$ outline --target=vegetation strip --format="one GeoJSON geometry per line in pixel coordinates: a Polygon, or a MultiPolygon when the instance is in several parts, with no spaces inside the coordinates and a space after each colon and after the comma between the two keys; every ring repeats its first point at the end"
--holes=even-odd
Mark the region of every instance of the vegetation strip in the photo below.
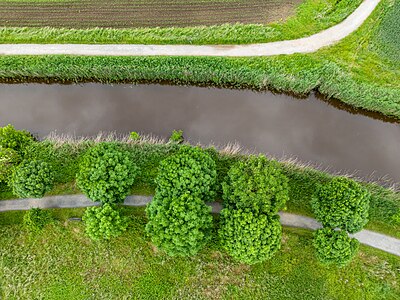
{"type": "Polygon", "coordinates": [[[339,41],[358,29],[373,11],[381,0],[365,0],[350,16],[341,23],[317,34],[301,39],[261,44],[226,46],[175,45],[122,45],[118,44],[108,45],[66,44],[53,44],[49,45],[33,44],[4,44],[0,45],[0,55],[75,55],[98,56],[227,56],[231,57],[270,56],[283,54],[306,53],[314,52],[319,49],[333,44],[339,41]]]}
{"type": "MultiPolygon", "coordinates": [[[[46,208],[74,208],[96,206],[100,205],[100,202],[94,202],[85,196],[83,195],[66,195],[62,196],[56,196],[46,197],[38,199],[34,198],[28,199],[6,200],[0,201],[0,212],[19,210],[28,210],[33,207],[46,208]]],[[[363,230],[350,236],[357,238],[361,243],[387,252],[395,255],[400,256],[400,240],[395,238],[368,230],[363,230]]],[[[280,219],[282,226],[296,227],[314,230],[322,228],[321,224],[309,217],[283,212],[279,212],[280,219]]],[[[144,206],[151,202],[153,197],[149,196],[145,196],[133,195],[126,198],[123,205],[130,206],[144,206]]],[[[207,205],[212,207],[212,213],[219,213],[223,206],[217,202],[206,203],[207,205]]]]}

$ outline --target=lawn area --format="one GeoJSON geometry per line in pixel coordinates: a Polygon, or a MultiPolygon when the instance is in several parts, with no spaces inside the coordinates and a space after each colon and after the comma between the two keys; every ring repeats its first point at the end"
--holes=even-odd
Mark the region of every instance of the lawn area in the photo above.
{"type": "Polygon", "coordinates": [[[85,0],[86,1],[51,2],[18,2],[0,1],[0,43],[101,43],[164,44],[240,44],[275,41],[299,38],[313,34],[330,27],[342,21],[359,6],[362,0],[306,0],[302,1],[274,0],[211,0],[191,1],[173,0],[166,1],[160,0],[147,1],[139,0],[134,1],[118,0],[111,7],[106,0],[99,1],[85,0]],[[83,10],[74,6],[84,6],[83,10]],[[48,15],[47,19],[42,17],[48,15]]]}
{"type": "Polygon", "coordinates": [[[0,294],[6,299],[109,299],[319,299],[398,299],[400,295],[400,258],[362,245],[357,257],[345,268],[329,267],[321,266],[316,260],[311,242],[312,238],[311,232],[300,229],[284,228],[282,249],[271,260],[264,263],[249,266],[235,262],[220,250],[216,236],[209,245],[196,256],[189,258],[170,257],[155,248],[145,236],[144,227],[146,221],[143,208],[126,208],[124,214],[130,216],[130,224],[127,232],[120,237],[109,242],[93,242],[85,235],[83,223],[68,221],[68,217],[82,215],[83,209],[57,209],[51,210],[57,219],[56,223],[47,227],[37,236],[30,236],[21,227],[22,212],[0,213],[0,241],[2,248],[0,255],[0,294]]]}

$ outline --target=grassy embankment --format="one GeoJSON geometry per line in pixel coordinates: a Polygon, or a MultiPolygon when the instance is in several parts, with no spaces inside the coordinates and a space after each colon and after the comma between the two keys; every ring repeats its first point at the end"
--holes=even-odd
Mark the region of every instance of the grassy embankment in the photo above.
{"type": "MultiPolygon", "coordinates": [[[[122,12],[107,7],[106,19],[98,16],[85,20],[85,14],[90,14],[87,5],[92,5],[94,10],[101,10],[104,5],[96,1],[86,0],[82,2],[74,2],[78,7],[72,10],[77,12],[68,16],[59,16],[55,13],[63,9],[63,5],[52,6],[42,12],[50,18],[40,18],[36,20],[32,14],[25,14],[13,11],[0,17],[0,43],[94,43],[171,44],[243,44],[293,39],[308,36],[339,23],[358,7],[362,0],[306,0],[296,8],[296,13],[286,20],[266,24],[280,16],[285,20],[292,11],[293,1],[257,1],[253,3],[247,1],[237,0],[213,1],[209,0],[200,4],[192,4],[178,0],[170,0],[171,5],[166,5],[164,0],[160,1],[146,2],[143,8],[143,0],[131,1],[121,6],[122,12]],[[128,24],[125,29],[112,29],[120,23],[123,16],[128,14],[134,8],[143,12],[135,17],[135,23],[128,24]],[[224,16],[224,12],[228,10],[238,4],[242,13],[229,14],[228,20],[224,16]],[[203,6],[208,7],[212,5],[213,9],[207,12],[202,11],[181,13],[193,7],[196,11],[203,6]],[[178,27],[184,25],[189,25],[195,22],[213,26],[178,27]],[[247,6],[249,10],[247,19],[241,17],[247,6]],[[167,9],[172,5],[178,5],[170,13],[167,9]],[[153,11],[152,15],[148,15],[149,10],[153,11]],[[220,5],[228,5],[222,9],[220,5]],[[20,27],[24,23],[28,27],[20,27]],[[108,19],[117,18],[112,22],[108,19]],[[227,24],[214,25],[222,22],[227,24]],[[84,5],[81,10],[78,5],[84,5]],[[177,11],[179,16],[173,16],[177,11]],[[90,27],[85,29],[78,29],[83,27],[90,27]],[[64,26],[68,28],[55,28],[64,26]],[[18,24],[19,27],[11,27],[18,24]],[[96,26],[100,28],[90,28],[96,26]]],[[[26,10],[37,3],[33,1],[24,3],[26,10]]],[[[10,4],[3,3],[5,11],[10,4]]]]}
{"type": "Polygon", "coordinates": [[[375,11],[359,30],[336,45],[311,54],[301,54],[285,56],[249,58],[197,57],[88,57],[66,56],[9,56],[0,58],[0,81],[7,82],[43,81],[48,82],[80,82],[84,81],[109,82],[168,82],[176,84],[195,84],[237,88],[272,89],[300,94],[306,94],[315,89],[329,97],[336,98],[353,106],[400,118],[400,61],[396,53],[400,53],[398,34],[400,18],[396,16],[400,6],[400,0],[383,0],[375,11]]]}
{"type": "Polygon", "coordinates": [[[236,263],[220,249],[216,236],[198,255],[188,258],[169,257],[152,246],[144,231],[145,217],[143,208],[126,208],[124,213],[130,217],[130,225],[127,232],[118,238],[106,243],[93,242],[84,233],[84,225],[80,222],[67,221],[68,217],[83,215],[83,209],[53,209],[53,214],[57,219],[54,225],[47,226],[42,233],[33,238],[23,230],[21,223],[23,212],[0,213],[0,243],[2,247],[0,254],[0,295],[5,299],[90,299],[300,299],[386,299],[398,299],[400,295],[400,258],[366,246],[361,246],[360,251],[350,265],[344,268],[324,267],[317,262],[313,250],[311,232],[302,229],[284,228],[282,248],[270,261],[252,266],[236,263]]]}
{"type": "MultiPolygon", "coordinates": [[[[75,184],[75,177],[78,170],[79,158],[91,143],[81,143],[65,142],[56,138],[51,142],[44,142],[36,143],[28,149],[26,159],[38,159],[46,161],[51,164],[56,171],[55,186],[47,195],[55,195],[81,193],[75,184]]],[[[150,195],[154,194],[155,188],[154,180],[158,171],[158,166],[161,161],[178,150],[179,145],[174,143],[148,143],[145,138],[144,142],[129,142],[126,146],[133,156],[141,171],[132,188],[131,193],[135,194],[150,195]]],[[[304,215],[313,216],[310,202],[317,186],[330,180],[332,176],[324,172],[307,167],[303,167],[287,162],[282,162],[281,165],[289,179],[290,198],[287,204],[287,211],[304,215]]],[[[398,219],[400,215],[400,193],[391,191],[376,184],[368,184],[364,184],[372,194],[369,221],[367,228],[400,238],[400,224],[398,219]]],[[[218,175],[218,194],[216,200],[221,199],[221,189],[220,185],[224,180],[227,172],[234,163],[245,156],[228,149],[219,153],[213,149],[209,150],[216,162],[218,175]]],[[[0,189],[0,200],[16,198],[4,184],[0,189]]]]}

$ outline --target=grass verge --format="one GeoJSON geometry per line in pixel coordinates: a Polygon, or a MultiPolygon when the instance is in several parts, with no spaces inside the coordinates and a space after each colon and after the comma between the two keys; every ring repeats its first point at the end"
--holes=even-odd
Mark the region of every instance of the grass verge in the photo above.
{"type": "Polygon", "coordinates": [[[252,266],[242,265],[231,260],[220,248],[215,234],[210,244],[196,256],[188,258],[170,257],[155,248],[145,236],[144,227],[146,221],[143,208],[130,208],[124,210],[130,219],[130,226],[124,235],[107,243],[92,242],[84,233],[83,223],[67,221],[70,216],[81,216],[84,209],[56,209],[52,211],[58,220],[52,225],[47,226],[39,235],[31,236],[23,230],[20,223],[22,216],[21,212],[0,213],[0,243],[2,247],[0,254],[0,295],[5,299],[125,299],[317,299],[398,299],[400,295],[400,258],[366,246],[361,246],[360,252],[347,268],[323,267],[316,260],[313,249],[311,232],[302,229],[284,228],[282,248],[270,261],[252,266]]]}

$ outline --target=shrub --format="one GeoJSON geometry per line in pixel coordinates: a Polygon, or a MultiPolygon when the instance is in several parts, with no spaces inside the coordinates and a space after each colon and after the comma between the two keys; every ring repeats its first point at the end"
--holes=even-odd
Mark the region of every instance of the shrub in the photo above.
{"type": "Polygon", "coordinates": [[[140,135],[136,132],[134,131],[132,132],[131,132],[129,137],[130,137],[131,140],[136,141],[140,139],[140,135]]]}
{"type": "Polygon", "coordinates": [[[138,168],[134,163],[133,159],[129,152],[125,151],[118,145],[114,143],[100,143],[89,149],[83,156],[79,166],[79,171],[77,175],[77,182],[78,186],[88,197],[94,201],[111,202],[116,202],[123,201],[128,194],[133,184],[138,172],[138,168]]]}
{"type": "Polygon", "coordinates": [[[221,211],[220,218],[221,222],[219,232],[219,236],[222,246],[234,259],[244,263],[251,264],[262,262],[272,257],[281,247],[282,227],[279,221],[279,215],[269,216],[262,214],[257,214],[247,210],[226,208],[221,211]]]}
{"type": "Polygon", "coordinates": [[[38,160],[34,160],[30,161],[24,160],[19,166],[14,169],[12,176],[11,183],[14,194],[21,198],[30,197],[40,198],[47,192],[51,190],[53,186],[54,173],[50,165],[44,161],[38,160]]]}
{"type": "Polygon", "coordinates": [[[23,221],[24,228],[33,233],[35,233],[40,232],[46,225],[51,223],[53,220],[51,212],[46,210],[43,210],[39,208],[32,208],[24,214],[23,221]]]}
{"type": "Polygon", "coordinates": [[[52,141],[45,140],[40,142],[30,144],[26,149],[26,153],[24,156],[24,160],[43,160],[50,164],[55,172],[54,176],[55,176],[54,180],[58,183],[66,183],[74,181],[79,168],[79,155],[88,145],[83,143],[79,145],[73,144],[52,142],[52,141]]]}
{"type": "Polygon", "coordinates": [[[12,174],[13,169],[20,161],[20,157],[16,151],[12,149],[8,148],[4,148],[0,147],[0,183],[8,183],[10,178],[12,174]]]}
{"type": "Polygon", "coordinates": [[[127,229],[128,223],[128,218],[121,216],[119,212],[116,207],[111,204],[106,203],[102,206],[98,207],[91,207],[87,208],[82,218],[85,223],[86,227],[86,232],[89,237],[94,240],[108,240],[112,238],[120,236],[127,229]]]}
{"type": "Polygon", "coordinates": [[[312,206],[316,219],[323,224],[324,227],[335,228],[340,228],[349,232],[353,233],[361,230],[368,221],[368,216],[370,193],[359,184],[352,180],[342,177],[336,177],[327,184],[319,186],[312,200],[312,206]]]}
{"type": "Polygon", "coordinates": [[[315,248],[317,257],[320,262],[324,264],[332,264],[340,266],[344,266],[350,262],[357,252],[359,245],[359,241],[353,238],[350,238],[346,232],[341,230],[336,231],[336,230],[329,228],[318,229],[314,234],[313,244],[315,248]]]}
{"type": "Polygon", "coordinates": [[[30,133],[24,130],[16,130],[12,125],[8,125],[4,127],[0,127],[0,147],[14,149],[18,154],[22,155],[25,148],[27,146],[34,140],[30,133]]]}
{"type": "Polygon", "coordinates": [[[286,202],[289,198],[288,181],[287,177],[283,174],[281,169],[277,162],[268,160],[265,156],[251,156],[248,160],[237,162],[229,171],[227,175],[226,180],[222,185],[223,193],[224,206],[233,209],[250,209],[255,212],[270,214],[274,214],[284,207],[286,202]]]}
{"type": "Polygon", "coordinates": [[[173,130],[171,135],[169,139],[169,141],[178,143],[182,143],[184,141],[183,132],[182,130],[173,130]]]}
{"type": "Polygon", "coordinates": [[[210,238],[210,231],[212,228],[212,223],[211,208],[207,206],[201,198],[186,194],[176,198],[161,198],[157,194],[155,198],[147,207],[146,211],[149,221],[146,227],[146,231],[151,237],[152,242],[158,247],[165,251],[168,255],[175,256],[187,256],[196,254],[207,242],[210,238]]]}
{"type": "Polygon", "coordinates": [[[400,212],[399,210],[396,214],[392,215],[392,220],[394,224],[396,224],[400,225],[400,212]]]}
{"type": "Polygon", "coordinates": [[[205,200],[210,200],[214,198],[215,194],[215,188],[217,175],[215,162],[206,152],[199,147],[185,146],[180,148],[176,154],[167,158],[160,163],[159,168],[159,172],[156,181],[157,187],[156,191],[161,197],[172,198],[176,198],[188,193],[195,197],[205,200]]]}

